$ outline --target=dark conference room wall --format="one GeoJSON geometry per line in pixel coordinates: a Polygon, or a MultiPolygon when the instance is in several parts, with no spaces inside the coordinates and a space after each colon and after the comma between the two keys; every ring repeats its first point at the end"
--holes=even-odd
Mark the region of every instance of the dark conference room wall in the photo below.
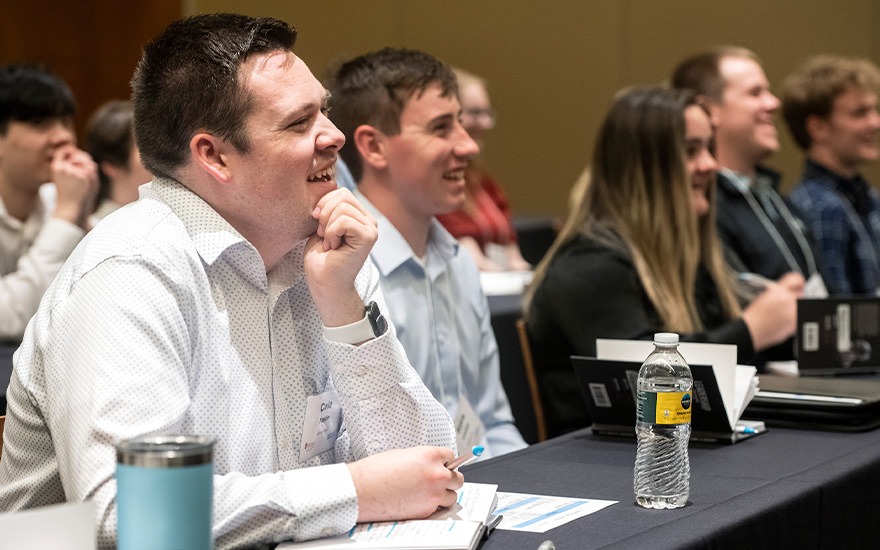
{"type": "Polygon", "coordinates": [[[144,43],[183,13],[181,0],[139,0],[132,2],[113,0],[0,0],[0,64],[16,62],[28,62],[44,64],[61,76],[72,88],[78,102],[78,112],[74,122],[81,142],[88,117],[98,106],[111,99],[126,99],[130,97],[129,82],[144,43]]]}
{"type": "MultiPolygon", "coordinates": [[[[321,79],[331,64],[383,46],[418,48],[485,77],[499,120],[483,151],[488,164],[507,190],[516,213],[563,215],[571,186],[589,160],[596,130],[614,93],[624,86],[661,83],[680,59],[713,44],[732,43],[751,48],[763,58],[771,84],[778,89],[786,75],[812,54],[825,53],[867,57],[880,63],[880,2],[869,0],[743,0],[715,3],[692,0],[552,0],[544,3],[531,0],[371,0],[147,0],[131,2],[112,0],[0,0],[0,63],[24,59],[47,63],[71,83],[82,108],[76,124],[81,129],[92,110],[105,100],[128,95],[128,82],[144,42],[177,16],[222,11],[274,16],[292,23],[301,33],[295,50],[321,79]]],[[[786,189],[800,171],[800,155],[779,118],[782,149],[769,163],[784,172],[786,189]]],[[[874,184],[880,184],[880,164],[865,171],[874,184]]]]}

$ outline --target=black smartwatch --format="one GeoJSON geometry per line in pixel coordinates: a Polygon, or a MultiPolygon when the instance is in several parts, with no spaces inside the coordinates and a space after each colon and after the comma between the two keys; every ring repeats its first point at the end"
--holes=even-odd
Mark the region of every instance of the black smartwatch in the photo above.
{"type": "Polygon", "coordinates": [[[387,331],[388,325],[387,321],[382,314],[378,305],[374,300],[365,305],[366,316],[370,324],[374,337],[378,337],[382,335],[387,331]]]}

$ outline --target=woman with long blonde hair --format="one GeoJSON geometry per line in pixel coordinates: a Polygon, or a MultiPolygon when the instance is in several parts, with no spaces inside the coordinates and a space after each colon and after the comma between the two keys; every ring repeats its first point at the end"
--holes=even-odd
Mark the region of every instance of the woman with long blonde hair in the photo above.
{"type": "Polygon", "coordinates": [[[795,331],[796,299],[804,280],[794,275],[773,283],[743,311],[738,303],[734,282],[725,263],[722,248],[715,231],[714,182],[717,165],[711,153],[713,131],[708,116],[689,92],[658,88],[633,88],[618,94],[600,129],[586,187],[549,252],[535,270],[534,281],[525,294],[526,317],[551,436],[584,426],[590,422],[568,358],[573,354],[595,356],[596,338],[644,339],[660,331],[678,332],[684,340],[737,344],[740,361],[749,361],[756,352],[788,339],[795,331]]]}

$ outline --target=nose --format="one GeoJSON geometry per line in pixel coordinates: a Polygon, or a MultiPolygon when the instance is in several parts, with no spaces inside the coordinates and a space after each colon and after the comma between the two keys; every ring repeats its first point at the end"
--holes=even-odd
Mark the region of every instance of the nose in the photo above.
{"type": "Polygon", "coordinates": [[[698,169],[701,173],[706,173],[713,172],[717,171],[718,167],[717,161],[714,157],[709,150],[704,150],[699,158],[698,169]]]}
{"type": "Polygon", "coordinates": [[[320,114],[318,121],[319,126],[316,142],[316,147],[321,150],[330,149],[338,150],[345,144],[345,136],[333,123],[325,114],[320,114]]]}
{"type": "Polygon", "coordinates": [[[880,129],[880,111],[876,108],[872,108],[869,114],[869,119],[871,128],[876,129],[880,129]]]}
{"type": "Polygon", "coordinates": [[[777,96],[768,90],[766,93],[765,101],[767,110],[773,112],[777,111],[780,107],[781,103],[777,96]]]}
{"type": "Polygon", "coordinates": [[[456,133],[455,137],[456,141],[453,150],[455,155],[462,158],[471,158],[477,156],[480,150],[479,146],[477,143],[460,123],[456,123],[455,131],[456,133]]]}

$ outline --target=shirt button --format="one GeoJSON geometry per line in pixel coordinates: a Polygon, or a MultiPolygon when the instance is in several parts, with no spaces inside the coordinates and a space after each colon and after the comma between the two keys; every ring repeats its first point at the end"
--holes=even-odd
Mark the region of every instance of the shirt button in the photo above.
{"type": "Polygon", "coordinates": [[[322,531],[322,536],[325,537],[329,537],[335,534],[334,528],[330,527],[325,527],[322,531]]]}
{"type": "Polygon", "coordinates": [[[356,371],[355,371],[357,376],[363,376],[367,374],[367,369],[366,367],[361,365],[357,367],[356,371]]]}
{"type": "Polygon", "coordinates": [[[381,444],[379,440],[373,440],[371,443],[372,448],[375,450],[379,449],[381,444]]]}

